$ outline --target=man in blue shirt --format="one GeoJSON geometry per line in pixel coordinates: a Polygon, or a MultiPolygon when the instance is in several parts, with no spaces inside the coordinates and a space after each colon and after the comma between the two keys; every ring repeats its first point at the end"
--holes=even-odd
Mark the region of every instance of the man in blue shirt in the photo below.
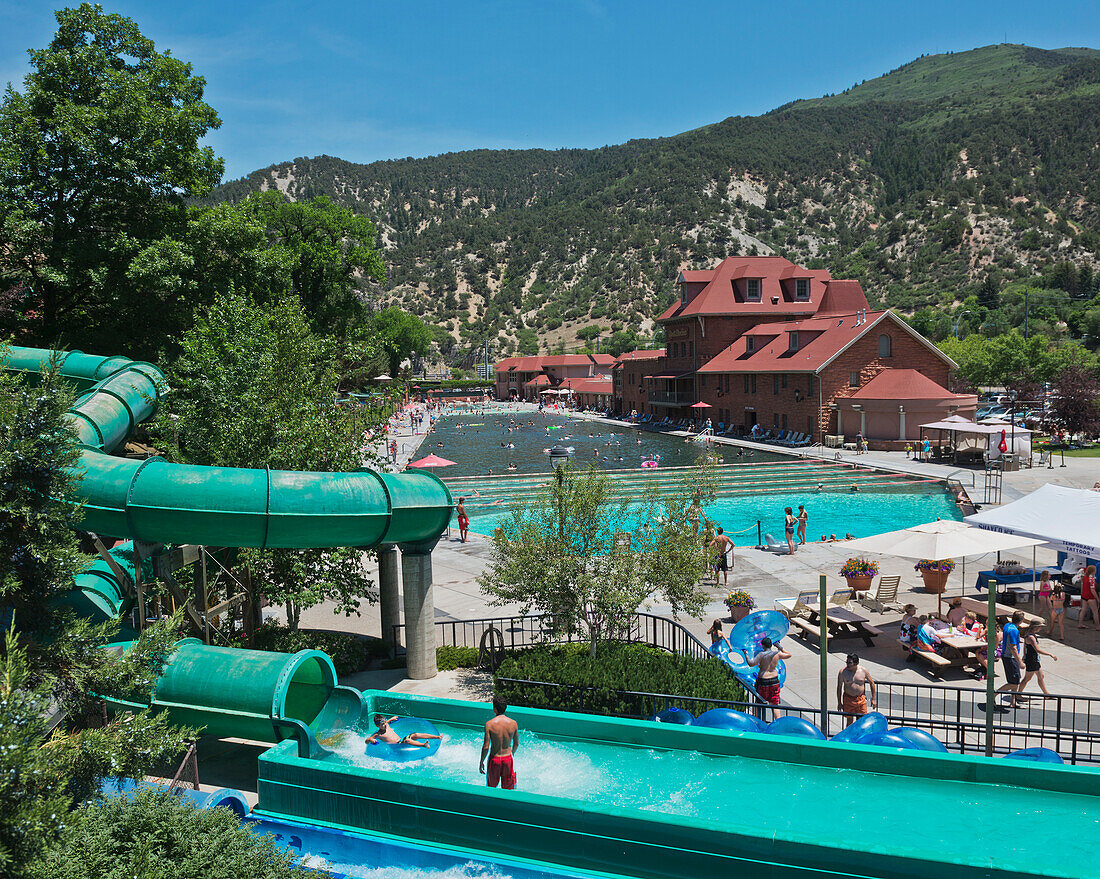
{"type": "Polygon", "coordinates": [[[1019,689],[1021,678],[1022,661],[1021,654],[1021,638],[1018,625],[1024,620],[1024,615],[1020,610],[1013,613],[1011,621],[1005,624],[1002,634],[1002,662],[1007,682],[999,688],[998,692],[1006,692],[1011,695],[1007,707],[1016,708],[1018,704],[1016,695],[1019,689]]]}

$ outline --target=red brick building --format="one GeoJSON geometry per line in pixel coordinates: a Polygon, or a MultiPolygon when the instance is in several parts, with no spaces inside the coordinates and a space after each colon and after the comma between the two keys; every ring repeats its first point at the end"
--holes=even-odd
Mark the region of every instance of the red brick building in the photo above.
{"type": "MultiPolygon", "coordinates": [[[[544,390],[563,390],[571,387],[574,382],[600,377],[608,382],[605,396],[611,396],[610,374],[615,361],[614,356],[603,354],[571,354],[567,355],[549,355],[506,358],[495,365],[496,383],[496,399],[504,401],[512,399],[537,401],[544,390]]],[[[589,390],[596,392],[594,385],[589,390]]]]}
{"type": "Polygon", "coordinates": [[[832,279],[826,270],[808,270],[775,256],[728,258],[712,271],[683,272],[679,278],[680,298],[657,319],[665,329],[666,354],[619,360],[613,371],[616,409],[625,415],[634,410],[660,417],[706,419],[749,433],[753,425],[808,434],[817,443],[827,435],[859,433],[856,420],[874,446],[887,447],[917,437],[919,424],[954,413],[972,416],[977,398],[947,392],[948,375],[957,365],[890,311],[871,312],[858,281],[832,279]],[[710,409],[691,409],[695,402],[709,403],[710,409]]]}

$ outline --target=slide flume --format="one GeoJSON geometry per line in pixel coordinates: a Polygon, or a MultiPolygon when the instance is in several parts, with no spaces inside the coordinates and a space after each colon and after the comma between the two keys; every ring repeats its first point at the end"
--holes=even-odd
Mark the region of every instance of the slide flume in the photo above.
{"type": "MultiPolygon", "coordinates": [[[[284,471],[174,464],[155,456],[144,461],[111,456],[111,452],[124,443],[138,424],[152,416],[169,387],[162,372],[152,364],[128,359],[14,346],[8,350],[3,366],[7,371],[34,376],[42,373],[54,358],[60,358],[60,374],[81,392],[67,416],[82,446],[79,495],[84,501],[82,528],[100,535],[145,542],[267,548],[317,548],[433,545],[450,520],[454,500],[439,477],[420,471],[390,474],[364,470],[347,473],[284,471]]],[[[126,589],[106,562],[99,560],[77,578],[70,602],[81,614],[99,620],[117,617],[126,607],[126,589]]],[[[124,545],[111,553],[129,575],[133,574],[132,550],[124,545]]]]}

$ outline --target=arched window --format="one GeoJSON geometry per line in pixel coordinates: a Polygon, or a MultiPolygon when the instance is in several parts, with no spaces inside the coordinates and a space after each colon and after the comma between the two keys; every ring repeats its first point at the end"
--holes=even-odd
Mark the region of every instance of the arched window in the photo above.
{"type": "Polygon", "coordinates": [[[878,356],[881,358],[888,358],[892,357],[892,341],[890,335],[886,334],[879,335],[878,344],[878,356]]]}

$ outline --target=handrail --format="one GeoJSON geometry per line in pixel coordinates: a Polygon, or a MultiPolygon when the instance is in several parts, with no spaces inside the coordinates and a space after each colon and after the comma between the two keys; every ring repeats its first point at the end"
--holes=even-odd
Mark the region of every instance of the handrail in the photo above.
{"type": "Polygon", "coordinates": [[[965,474],[970,476],[970,487],[976,487],[975,471],[961,470],[956,470],[949,473],[944,477],[945,482],[953,479],[956,474],[965,474]]]}

